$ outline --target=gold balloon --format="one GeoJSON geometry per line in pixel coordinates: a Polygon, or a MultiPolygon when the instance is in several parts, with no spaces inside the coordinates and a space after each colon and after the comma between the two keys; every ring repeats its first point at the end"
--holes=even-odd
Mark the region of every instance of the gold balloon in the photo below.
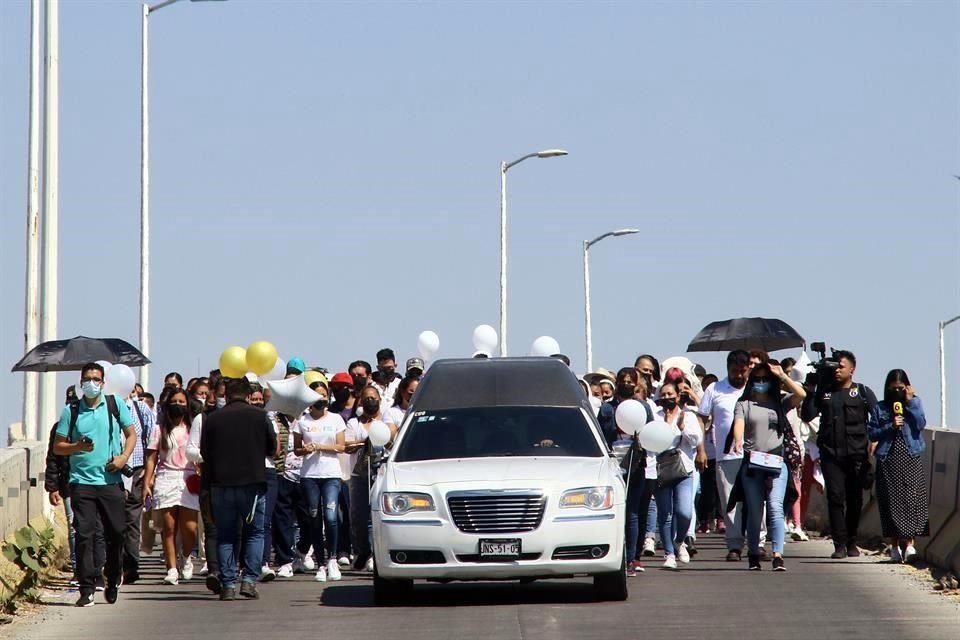
{"type": "Polygon", "coordinates": [[[243,347],[237,346],[231,346],[224,350],[221,355],[219,361],[219,367],[222,375],[228,378],[241,378],[247,373],[246,351],[243,347]]]}
{"type": "Polygon", "coordinates": [[[328,382],[326,377],[321,373],[317,371],[309,370],[304,373],[304,381],[309,388],[313,383],[318,381],[322,382],[328,386],[328,382]]]}
{"type": "Polygon", "coordinates": [[[269,342],[261,340],[250,344],[246,350],[246,356],[245,365],[248,370],[253,372],[259,376],[269,373],[275,366],[278,356],[277,349],[269,342]]]}

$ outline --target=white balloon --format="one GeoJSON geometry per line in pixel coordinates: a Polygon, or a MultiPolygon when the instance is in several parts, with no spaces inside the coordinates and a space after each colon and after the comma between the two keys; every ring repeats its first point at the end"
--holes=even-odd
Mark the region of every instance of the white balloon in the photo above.
{"type": "Polygon", "coordinates": [[[247,380],[251,383],[260,383],[265,382],[253,372],[248,372],[245,376],[247,380]]]}
{"type": "Polygon", "coordinates": [[[672,448],[676,435],[675,427],[661,420],[655,420],[643,426],[638,435],[640,440],[641,446],[648,451],[655,453],[660,453],[668,449],[672,448]]]}
{"type": "Polygon", "coordinates": [[[112,365],[105,377],[104,391],[108,394],[113,395],[118,395],[124,398],[130,395],[136,383],[136,377],[131,368],[123,364],[112,365]]]}
{"type": "Polygon", "coordinates": [[[262,382],[265,382],[277,380],[281,380],[285,377],[286,371],[286,363],[283,359],[278,357],[274,368],[269,372],[259,377],[262,382]]]}
{"type": "Polygon", "coordinates": [[[113,365],[109,362],[104,360],[100,360],[95,362],[99,365],[104,368],[104,373],[106,376],[106,372],[108,372],[113,365]]]}
{"type": "Polygon", "coordinates": [[[473,333],[473,344],[476,352],[493,353],[498,345],[499,340],[497,332],[492,326],[484,324],[476,327],[473,333]]]}
{"type": "Polygon", "coordinates": [[[427,330],[421,333],[418,337],[418,348],[420,356],[425,360],[431,360],[440,348],[440,341],[438,336],[435,332],[427,330]]]}
{"type": "Polygon", "coordinates": [[[373,446],[385,446],[390,440],[392,435],[390,429],[384,422],[377,420],[373,421],[368,429],[368,435],[370,442],[373,446]]]}
{"type": "Polygon", "coordinates": [[[270,399],[265,409],[291,416],[298,416],[310,406],[319,400],[321,396],[306,385],[303,373],[297,377],[283,380],[267,381],[266,385],[271,391],[270,399]]]}
{"type": "Polygon", "coordinates": [[[633,435],[638,434],[647,422],[647,414],[645,408],[639,400],[630,399],[622,402],[616,408],[615,419],[617,426],[622,432],[633,435]]]}
{"type": "Polygon", "coordinates": [[[534,341],[532,345],[530,354],[531,356],[548,357],[560,353],[560,347],[558,341],[549,336],[541,336],[534,341]]]}

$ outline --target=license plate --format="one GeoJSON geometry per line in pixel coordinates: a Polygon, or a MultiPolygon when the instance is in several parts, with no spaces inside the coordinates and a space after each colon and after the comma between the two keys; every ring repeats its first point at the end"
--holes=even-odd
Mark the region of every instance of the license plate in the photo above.
{"type": "Polygon", "coordinates": [[[479,557],[483,560],[516,560],[520,559],[521,553],[521,539],[480,539],[479,557]]]}

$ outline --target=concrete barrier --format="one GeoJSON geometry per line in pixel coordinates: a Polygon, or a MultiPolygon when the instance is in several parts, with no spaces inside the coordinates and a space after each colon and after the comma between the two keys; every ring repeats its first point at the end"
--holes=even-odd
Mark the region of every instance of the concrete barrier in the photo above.
{"type": "Polygon", "coordinates": [[[26,451],[21,448],[0,449],[0,526],[1,538],[5,538],[18,528],[24,526],[28,521],[28,511],[27,496],[21,489],[21,483],[26,481],[26,451]]]}
{"type": "Polygon", "coordinates": [[[38,517],[45,513],[44,506],[47,501],[47,495],[44,489],[45,470],[46,464],[47,443],[38,441],[24,441],[15,443],[14,447],[23,449],[26,453],[26,460],[25,477],[21,482],[21,496],[26,492],[27,516],[26,522],[32,522],[38,517]]]}

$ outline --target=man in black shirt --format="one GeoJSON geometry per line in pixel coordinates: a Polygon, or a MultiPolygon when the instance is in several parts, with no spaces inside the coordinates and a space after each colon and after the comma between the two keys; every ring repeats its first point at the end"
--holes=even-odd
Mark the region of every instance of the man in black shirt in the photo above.
{"type": "MultiPolygon", "coordinates": [[[[203,472],[209,482],[218,540],[217,550],[221,587],[220,600],[232,600],[236,598],[237,562],[235,552],[238,525],[241,521],[244,561],[244,567],[262,567],[262,562],[266,492],[265,457],[274,455],[277,440],[272,425],[263,409],[249,405],[247,401],[251,388],[246,378],[228,380],[226,384],[226,406],[207,416],[201,434],[200,452],[204,463],[203,472]]],[[[259,597],[256,587],[257,573],[244,574],[240,590],[241,595],[254,599],[259,597]]]]}
{"type": "Polygon", "coordinates": [[[853,377],[856,367],[856,358],[852,352],[838,351],[834,354],[837,364],[834,374],[835,385],[828,389],[817,389],[815,394],[807,394],[801,417],[806,423],[820,415],[820,426],[817,442],[821,454],[820,463],[825,482],[831,533],[835,547],[832,559],[860,556],[856,541],[862,505],[863,480],[869,472],[867,422],[868,416],[877,403],[875,395],[868,387],[854,382],[853,377]]]}

